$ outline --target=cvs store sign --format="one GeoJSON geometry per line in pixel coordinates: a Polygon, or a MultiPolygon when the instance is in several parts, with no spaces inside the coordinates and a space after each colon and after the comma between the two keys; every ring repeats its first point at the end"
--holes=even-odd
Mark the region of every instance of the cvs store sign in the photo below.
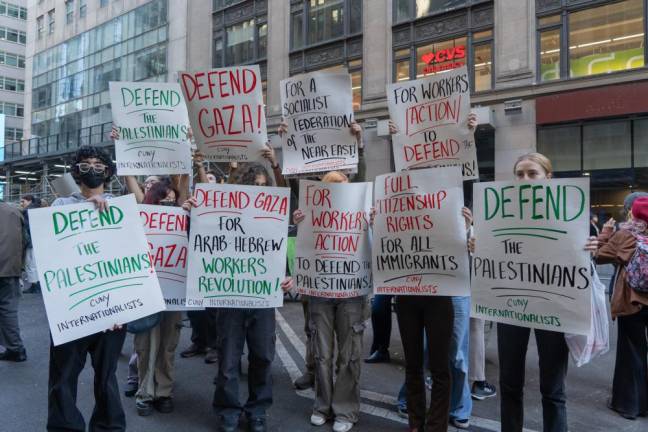
{"type": "Polygon", "coordinates": [[[454,69],[465,65],[466,49],[465,45],[460,45],[458,46],[427,53],[422,55],[421,58],[426,65],[422,72],[425,74],[429,74],[454,69]]]}

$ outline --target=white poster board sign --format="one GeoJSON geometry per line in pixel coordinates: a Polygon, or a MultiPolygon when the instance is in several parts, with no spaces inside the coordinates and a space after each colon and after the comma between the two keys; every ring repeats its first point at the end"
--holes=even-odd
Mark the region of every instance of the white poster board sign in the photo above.
{"type": "Polygon", "coordinates": [[[258,64],[216,69],[207,71],[179,73],[181,86],[187,105],[194,138],[198,148],[208,160],[216,162],[242,162],[259,160],[267,139],[265,108],[263,98],[262,80],[258,64]]]}
{"type": "Polygon", "coordinates": [[[397,126],[398,132],[392,136],[394,158],[397,171],[407,169],[427,167],[458,166],[462,167],[464,180],[479,179],[474,133],[468,129],[468,117],[470,113],[470,93],[469,76],[466,66],[416,80],[392,83],[387,86],[387,95],[390,118],[397,126]]]}
{"type": "Polygon", "coordinates": [[[163,295],[167,310],[174,311],[191,310],[197,307],[202,307],[201,303],[194,304],[186,302],[186,278],[188,254],[188,244],[189,214],[179,207],[142,204],[138,206],[140,215],[144,228],[152,259],[163,295]]]}
{"type": "Polygon", "coordinates": [[[116,324],[122,325],[134,320],[165,310],[165,304],[151,259],[143,228],[139,218],[136,202],[132,194],[110,200],[110,205],[107,211],[99,213],[91,202],[38,209],[29,211],[31,235],[46,310],[54,345],[58,345],[112,328],[116,324]]]}
{"type": "Polygon", "coordinates": [[[373,273],[375,294],[458,296],[470,296],[469,261],[467,249],[467,234],[465,221],[461,213],[463,201],[462,175],[459,167],[445,167],[388,174],[377,177],[375,184],[375,205],[376,213],[373,230],[373,273]]]}
{"type": "Polygon", "coordinates": [[[299,208],[305,215],[305,219],[299,223],[296,244],[295,267],[295,281],[298,292],[304,295],[328,298],[349,298],[370,294],[372,287],[370,230],[370,215],[372,203],[372,183],[327,183],[302,180],[300,184],[299,208]]]}
{"type": "Polygon", "coordinates": [[[578,178],[530,182],[495,182],[474,184],[474,207],[476,250],[473,258],[472,275],[472,317],[526,327],[586,335],[590,330],[591,294],[590,255],[583,249],[589,234],[589,179],[578,178]]]}
{"type": "Polygon", "coordinates": [[[197,185],[194,194],[199,206],[192,208],[189,247],[189,260],[187,280],[187,302],[202,302],[205,307],[242,308],[270,308],[283,306],[283,294],[281,284],[286,274],[287,233],[290,207],[289,202],[290,189],[286,188],[201,183],[197,185]]]}
{"type": "Polygon", "coordinates": [[[115,142],[115,150],[117,170],[118,175],[134,175],[189,174],[192,168],[190,142],[188,138],[189,124],[187,110],[179,85],[175,83],[131,82],[109,82],[109,88],[113,123],[118,130],[120,139],[115,142]]]}
{"type": "Polygon", "coordinates": [[[351,78],[347,72],[314,72],[292,77],[281,81],[281,89],[282,118],[287,125],[287,132],[283,136],[283,174],[291,176],[302,174],[325,172],[333,170],[353,170],[357,168],[358,160],[358,150],[356,140],[350,132],[351,124],[354,120],[352,99],[351,78]]]}

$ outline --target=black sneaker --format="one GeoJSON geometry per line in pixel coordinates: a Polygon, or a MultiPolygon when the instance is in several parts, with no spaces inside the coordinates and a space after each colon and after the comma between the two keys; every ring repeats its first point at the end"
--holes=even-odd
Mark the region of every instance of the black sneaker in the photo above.
{"type": "Polygon", "coordinates": [[[294,387],[298,390],[305,390],[310,388],[314,386],[314,374],[310,372],[306,372],[300,377],[296,379],[293,383],[294,387]]]}
{"type": "Polygon", "coordinates": [[[248,418],[248,426],[249,432],[266,432],[267,428],[266,427],[266,423],[265,418],[261,417],[252,417],[248,418]]]}
{"type": "Polygon", "coordinates": [[[0,361],[19,362],[23,362],[27,360],[26,352],[24,348],[18,351],[6,350],[2,353],[0,353],[0,361]]]}
{"type": "Polygon", "coordinates": [[[496,391],[496,387],[492,385],[485,381],[474,381],[471,391],[472,398],[476,400],[484,400],[496,396],[497,392],[496,391]]]}
{"type": "Polygon", "coordinates": [[[174,406],[173,401],[171,397],[161,397],[154,400],[153,405],[156,410],[161,413],[169,413],[173,412],[174,408],[174,406]]]}
{"type": "Polygon", "coordinates": [[[136,401],[136,409],[139,416],[150,416],[153,412],[153,403],[150,401],[136,401]]]}
{"type": "Polygon", "coordinates": [[[138,389],[138,384],[134,382],[127,382],[127,383],[124,390],[124,395],[127,397],[132,397],[137,393],[138,389]]]}
{"type": "Polygon", "coordinates": [[[204,361],[207,364],[213,364],[218,362],[218,351],[214,349],[207,349],[204,361]]]}
{"type": "Polygon", "coordinates": [[[197,345],[192,343],[188,348],[180,353],[181,358],[188,358],[204,354],[206,353],[206,349],[197,345]]]}

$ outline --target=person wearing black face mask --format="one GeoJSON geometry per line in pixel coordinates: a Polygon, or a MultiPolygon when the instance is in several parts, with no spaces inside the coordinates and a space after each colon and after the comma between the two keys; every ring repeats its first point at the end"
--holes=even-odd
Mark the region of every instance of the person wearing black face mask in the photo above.
{"type": "MultiPolygon", "coordinates": [[[[87,355],[90,354],[95,375],[94,380],[96,399],[89,430],[126,431],[125,414],[122,407],[115,371],[126,333],[123,327],[116,325],[109,331],[101,332],[57,346],[50,345],[47,431],[74,430],[81,431],[86,429],[83,417],[76,405],[78,378],[86,361],[87,355]]],[[[51,205],[56,206],[92,202],[101,211],[106,211],[111,196],[103,190],[115,173],[115,166],[110,156],[101,147],[83,146],[77,150],[72,172],[73,176],[80,186],[81,192],[57,199],[51,205]]]]}

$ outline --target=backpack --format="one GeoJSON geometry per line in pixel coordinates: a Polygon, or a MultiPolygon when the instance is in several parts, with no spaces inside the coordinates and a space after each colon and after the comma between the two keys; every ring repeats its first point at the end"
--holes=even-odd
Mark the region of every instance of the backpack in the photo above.
{"type": "Polygon", "coordinates": [[[636,249],[632,257],[626,266],[626,283],[635,291],[642,294],[648,294],[648,237],[637,234],[635,235],[636,243],[636,249]]]}

